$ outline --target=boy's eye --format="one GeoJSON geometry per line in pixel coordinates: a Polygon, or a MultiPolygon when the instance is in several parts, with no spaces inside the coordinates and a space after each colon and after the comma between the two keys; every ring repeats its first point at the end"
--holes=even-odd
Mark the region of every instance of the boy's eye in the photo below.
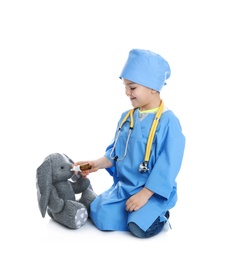
{"type": "Polygon", "coordinates": [[[125,89],[130,89],[128,90],[132,91],[136,89],[136,87],[129,87],[131,86],[127,87],[126,85],[125,89]]]}

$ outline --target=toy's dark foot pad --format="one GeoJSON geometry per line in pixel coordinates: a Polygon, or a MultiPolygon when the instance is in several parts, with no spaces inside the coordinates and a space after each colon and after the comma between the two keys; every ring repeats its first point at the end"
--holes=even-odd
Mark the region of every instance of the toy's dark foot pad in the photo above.
{"type": "Polygon", "coordinates": [[[80,208],[82,209],[78,209],[76,214],[75,217],[75,224],[77,229],[79,228],[87,222],[88,217],[88,213],[86,209],[84,208],[80,208]]]}

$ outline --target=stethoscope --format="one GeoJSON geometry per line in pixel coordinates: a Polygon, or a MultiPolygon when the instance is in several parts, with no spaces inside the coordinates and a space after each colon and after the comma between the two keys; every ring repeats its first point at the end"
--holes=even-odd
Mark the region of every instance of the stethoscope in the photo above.
{"type": "MultiPolygon", "coordinates": [[[[110,154],[110,158],[115,161],[121,161],[125,159],[127,153],[128,145],[130,138],[134,125],[134,120],[133,115],[136,108],[129,110],[128,112],[122,121],[119,127],[117,134],[115,138],[114,144],[110,154]],[[128,133],[128,135],[125,146],[124,154],[122,158],[118,158],[117,154],[114,158],[112,155],[115,150],[116,145],[121,132],[121,130],[125,122],[128,118],[129,116],[130,118],[130,125],[128,133]]],[[[164,109],[164,103],[161,99],[159,108],[156,114],[152,125],[149,134],[147,142],[144,160],[140,165],[139,168],[139,172],[144,173],[149,171],[148,164],[148,163],[150,159],[150,153],[154,136],[161,116],[164,109]]]]}

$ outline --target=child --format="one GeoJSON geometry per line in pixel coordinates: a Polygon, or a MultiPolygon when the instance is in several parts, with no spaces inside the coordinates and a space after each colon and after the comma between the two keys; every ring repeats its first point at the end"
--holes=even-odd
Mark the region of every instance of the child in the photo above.
{"type": "Polygon", "coordinates": [[[141,238],[146,238],[151,237],[159,233],[163,228],[169,217],[169,210],[176,205],[177,197],[176,178],[179,172],[182,162],[185,145],[185,139],[178,119],[172,111],[166,107],[160,97],[160,92],[166,81],[170,76],[170,67],[166,60],[159,55],[148,50],[134,49],[129,52],[128,58],[122,71],[120,77],[125,87],[125,92],[131,102],[134,109],[123,113],[118,123],[113,143],[108,146],[103,157],[92,161],[79,161],[73,165],[79,165],[85,163],[89,163],[92,169],[80,172],[84,178],[90,173],[101,169],[106,169],[113,178],[113,185],[107,190],[98,196],[90,205],[90,217],[98,229],[103,230],[108,230],[129,231],[135,236],[141,238]]]}

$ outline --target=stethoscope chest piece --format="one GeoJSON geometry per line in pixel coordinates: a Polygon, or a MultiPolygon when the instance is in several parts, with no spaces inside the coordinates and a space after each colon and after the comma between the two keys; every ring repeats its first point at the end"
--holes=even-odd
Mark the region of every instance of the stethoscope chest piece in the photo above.
{"type": "Polygon", "coordinates": [[[141,163],[139,167],[139,172],[141,173],[145,173],[149,171],[148,164],[148,163],[149,162],[145,161],[141,163]]]}

